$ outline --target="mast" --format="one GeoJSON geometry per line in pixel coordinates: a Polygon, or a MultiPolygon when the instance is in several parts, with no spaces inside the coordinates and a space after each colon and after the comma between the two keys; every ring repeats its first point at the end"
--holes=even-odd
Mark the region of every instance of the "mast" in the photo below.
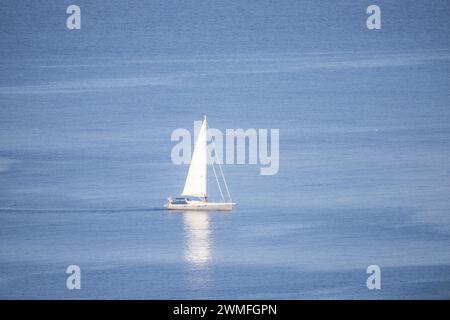
{"type": "Polygon", "coordinates": [[[204,142],[202,142],[204,145],[204,153],[203,157],[204,163],[204,177],[205,193],[204,198],[206,202],[207,200],[207,176],[208,168],[207,170],[208,160],[208,127],[207,122],[206,115],[204,115],[204,120],[202,125],[204,126],[204,137],[202,141],[204,142]]]}

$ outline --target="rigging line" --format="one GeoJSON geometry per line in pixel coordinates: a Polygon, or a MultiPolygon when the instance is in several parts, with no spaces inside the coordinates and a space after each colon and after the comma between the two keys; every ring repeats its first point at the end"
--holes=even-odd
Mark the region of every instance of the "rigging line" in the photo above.
{"type": "Polygon", "coordinates": [[[225,177],[223,173],[223,172],[219,159],[218,161],[219,167],[222,177],[224,181],[224,183],[228,196],[230,200],[231,203],[232,201],[232,200],[227,184],[225,177]]]}
{"type": "MultiPolygon", "coordinates": [[[[219,180],[217,175],[216,172],[214,165],[214,160],[210,157],[208,156],[208,159],[212,161],[212,167],[215,178],[217,183],[222,200],[223,201],[225,202],[225,200],[219,180]]],[[[215,148],[215,144],[214,146],[214,150],[215,158],[217,158],[216,155],[215,148]]],[[[210,155],[209,148],[208,149],[207,155],[209,155],[210,155]]],[[[207,128],[209,127],[206,124],[207,128]]]]}
{"type": "MultiPolygon", "coordinates": [[[[214,146],[215,159],[216,159],[219,166],[220,171],[222,176],[223,181],[224,181],[225,188],[227,192],[227,194],[230,200],[231,203],[232,201],[232,200],[227,184],[223,171],[221,165],[219,158],[217,157],[216,148],[215,142],[214,139],[211,139],[214,146]]],[[[209,128],[208,124],[206,124],[207,129],[209,128]]],[[[219,185],[219,183],[217,177],[216,175],[216,178],[219,185]]],[[[214,174],[215,172],[214,166],[213,165],[214,174]]],[[[220,189],[220,186],[219,187],[220,189]]]]}
{"type": "Polygon", "coordinates": [[[214,167],[214,163],[213,161],[212,166],[213,170],[215,178],[216,178],[216,181],[221,195],[222,201],[225,201],[221,187],[217,176],[216,171],[214,167]]]}

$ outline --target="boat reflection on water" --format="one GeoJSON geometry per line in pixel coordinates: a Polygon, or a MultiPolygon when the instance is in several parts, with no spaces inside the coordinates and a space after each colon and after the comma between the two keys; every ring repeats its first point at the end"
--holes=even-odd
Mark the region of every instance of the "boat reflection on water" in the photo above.
{"type": "Polygon", "coordinates": [[[190,264],[197,267],[202,267],[207,265],[211,261],[212,253],[211,232],[208,212],[204,211],[182,211],[184,227],[186,241],[184,255],[184,259],[190,264]]]}

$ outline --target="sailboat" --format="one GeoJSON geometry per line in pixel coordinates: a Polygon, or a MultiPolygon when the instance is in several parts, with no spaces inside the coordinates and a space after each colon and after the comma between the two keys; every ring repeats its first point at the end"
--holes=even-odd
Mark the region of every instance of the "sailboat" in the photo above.
{"type": "Polygon", "coordinates": [[[207,168],[209,155],[208,148],[208,131],[207,121],[205,116],[200,129],[185,183],[181,196],[174,199],[169,197],[165,206],[168,210],[185,210],[218,211],[228,211],[232,210],[235,203],[232,202],[228,187],[225,179],[221,165],[216,156],[215,157],[217,161],[211,161],[213,170],[218,186],[222,198],[222,202],[209,202],[207,191],[207,168]],[[213,162],[217,162],[228,198],[228,200],[225,200],[213,162]],[[191,199],[187,197],[195,197],[195,199],[191,199]]]}

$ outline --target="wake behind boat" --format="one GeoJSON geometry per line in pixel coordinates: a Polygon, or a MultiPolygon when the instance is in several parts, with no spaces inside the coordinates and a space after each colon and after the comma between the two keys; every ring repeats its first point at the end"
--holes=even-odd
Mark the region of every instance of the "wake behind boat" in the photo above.
{"type": "Polygon", "coordinates": [[[206,116],[205,116],[201,127],[198,136],[192,158],[185,184],[181,197],[173,198],[169,197],[165,207],[170,210],[175,210],[228,211],[232,210],[235,203],[232,202],[228,187],[219,161],[217,161],[225,188],[229,201],[225,201],[221,187],[214,166],[214,161],[212,161],[212,167],[222,199],[222,202],[209,202],[207,194],[207,176],[208,154],[209,156],[207,141],[208,141],[206,116]],[[193,200],[186,197],[194,197],[197,199],[193,200]]]}

